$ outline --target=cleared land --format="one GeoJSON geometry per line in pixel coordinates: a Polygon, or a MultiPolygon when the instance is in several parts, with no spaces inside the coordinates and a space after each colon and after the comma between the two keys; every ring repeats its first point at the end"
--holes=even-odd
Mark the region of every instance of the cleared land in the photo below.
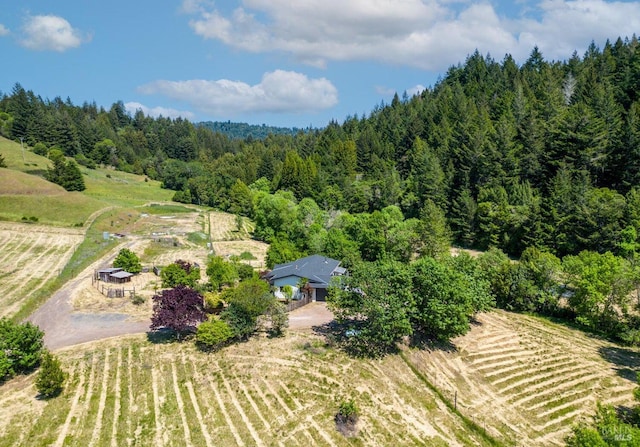
{"type": "Polygon", "coordinates": [[[139,445],[185,445],[202,446],[235,445],[430,445],[486,445],[487,441],[467,425],[408,365],[413,365],[457,409],[503,445],[534,446],[561,445],[572,423],[594,411],[596,400],[617,405],[632,404],[633,374],[640,364],[638,353],[548,322],[526,316],[497,311],[481,315],[475,328],[446,349],[404,348],[403,355],[391,355],[381,360],[354,359],[325,344],[323,337],[307,330],[289,332],[284,339],[259,338],[209,354],[197,351],[191,342],[180,344],[150,343],[144,336],[122,337],[78,346],[57,352],[70,376],[69,384],[61,397],[47,402],[35,400],[34,376],[21,377],[4,385],[0,403],[0,445],[81,445],[106,446],[139,445]],[[358,437],[346,439],[336,431],[333,417],[340,402],[353,398],[361,411],[358,437]]]}
{"type": "Polygon", "coordinates": [[[316,335],[304,333],[294,333],[283,339],[258,339],[211,354],[200,353],[190,344],[152,344],[140,337],[107,341],[59,353],[70,374],[69,383],[62,396],[48,402],[34,401],[33,377],[21,378],[5,385],[6,391],[0,398],[0,446],[33,445],[79,445],[102,446],[151,445],[157,446],[176,445],[200,446],[241,445],[329,446],[356,445],[484,445],[482,440],[467,432],[458,417],[450,413],[439,398],[427,389],[398,355],[378,361],[355,360],[325,346],[316,335]],[[340,401],[354,397],[361,410],[358,438],[347,439],[337,432],[333,418],[340,401]]]}
{"type": "Polygon", "coordinates": [[[84,234],[81,229],[64,229],[35,225],[0,222],[0,245],[2,249],[0,256],[0,317],[10,316],[16,312],[28,296],[38,291],[59,274],[70,258],[76,248],[83,240],[84,234]]]}
{"type": "Polygon", "coordinates": [[[635,372],[640,366],[640,356],[637,351],[626,349],[605,341],[590,337],[578,331],[532,317],[500,311],[479,315],[479,322],[467,335],[454,340],[453,345],[423,350],[411,350],[406,353],[414,365],[453,402],[457,392],[458,407],[462,413],[480,423],[494,436],[524,446],[537,445],[541,446],[562,445],[572,425],[595,410],[596,401],[619,405],[633,405],[632,391],[635,386],[635,372]]]}
{"type": "Polygon", "coordinates": [[[247,218],[243,218],[242,224],[242,228],[238,230],[238,224],[234,215],[220,212],[212,211],[209,216],[210,225],[209,232],[211,238],[213,251],[216,255],[224,257],[235,256],[239,256],[243,253],[247,252],[253,255],[256,259],[245,261],[255,268],[264,268],[268,244],[251,239],[250,235],[253,231],[255,227],[254,223],[247,218]]]}

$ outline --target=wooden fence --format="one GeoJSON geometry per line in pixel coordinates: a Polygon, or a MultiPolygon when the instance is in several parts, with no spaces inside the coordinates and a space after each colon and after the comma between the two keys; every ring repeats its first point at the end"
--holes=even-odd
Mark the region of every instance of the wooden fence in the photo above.
{"type": "Polygon", "coordinates": [[[289,301],[286,305],[287,309],[287,312],[290,312],[303,306],[311,302],[311,297],[309,296],[305,296],[305,297],[299,300],[293,300],[289,301]]]}
{"type": "Polygon", "coordinates": [[[133,289],[117,288],[110,287],[96,281],[96,289],[100,291],[103,295],[109,298],[121,298],[125,297],[128,293],[131,298],[135,297],[135,286],[133,289]]]}

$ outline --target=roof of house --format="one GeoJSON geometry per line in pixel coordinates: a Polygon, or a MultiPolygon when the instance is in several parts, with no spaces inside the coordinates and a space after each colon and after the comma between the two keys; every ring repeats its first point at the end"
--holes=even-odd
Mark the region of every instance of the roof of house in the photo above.
{"type": "Polygon", "coordinates": [[[319,255],[313,255],[288,263],[276,264],[271,272],[266,275],[267,279],[272,282],[278,279],[294,276],[301,278],[307,278],[311,286],[318,288],[323,288],[327,287],[332,276],[346,274],[346,269],[340,267],[340,261],[319,255]]]}

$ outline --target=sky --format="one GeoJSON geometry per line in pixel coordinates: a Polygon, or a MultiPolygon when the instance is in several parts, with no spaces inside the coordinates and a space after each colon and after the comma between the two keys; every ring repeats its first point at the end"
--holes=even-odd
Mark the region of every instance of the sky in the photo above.
{"type": "Polygon", "coordinates": [[[576,51],[581,56],[592,41],[601,48],[607,40],[630,37],[640,29],[640,1],[574,0],[518,0],[512,1],[434,0],[114,0],[97,2],[82,0],[6,0],[0,11],[0,92],[10,94],[16,82],[44,99],[69,98],[76,105],[91,101],[108,110],[115,101],[122,101],[132,114],[139,109],[150,116],[181,117],[194,121],[227,121],[300,128],[324,126],[332,120],[343,122],[346,117],[368,115],[378,104],[391,102],[394,93],[411,95],[436,84],[451,66],[462,62],[476,50],[501,62],[507,53],[523,64],[536,45],[547,60],[565,60],[576,51]]]}

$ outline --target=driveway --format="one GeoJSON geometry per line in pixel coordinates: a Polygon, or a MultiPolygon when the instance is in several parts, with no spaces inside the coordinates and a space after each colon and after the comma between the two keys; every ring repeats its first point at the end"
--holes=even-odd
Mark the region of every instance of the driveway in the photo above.
{"type": "Polygon", "coordinates": [[[332,312],[328,310],[325,302],[312,302],[289,313],[289,329],[303,330],[304,329],[311,329],[317,326],[321,326],[330,322],[334,319],[332,312]]]}
{"type": "MultiPolygon", "coordinates": [[[[53,350],[91,341],[122,335],[148,332],[151,321],[128,321],[129,315],[118,313],[90,313],[74,312],[71,303],[71,298],[76,289],[83,286],[83,282],[93,274],[95,268],[105,262],[105,257],[90,266],[56,292],[39,308],[27,319],[39,327],[45,332],[44,341],[47,348],[53,350]]],[[[125,244],[121,244],[113,250],[106,259],[111,260],[125,244]]]]}

